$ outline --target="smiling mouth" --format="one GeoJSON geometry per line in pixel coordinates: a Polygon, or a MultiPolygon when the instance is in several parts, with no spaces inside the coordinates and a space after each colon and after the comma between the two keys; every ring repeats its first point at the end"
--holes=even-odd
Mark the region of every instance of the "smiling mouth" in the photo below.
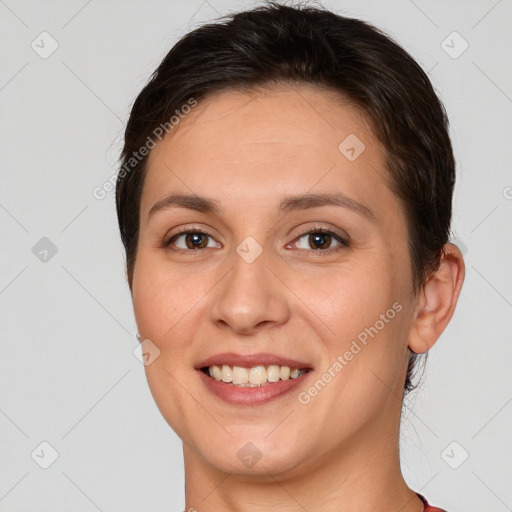
{"type": "Polygon", "coordinates": [[[300,377],[311,370],[310,368],[295,368],[283,365],[256,365],[249,368],[247,367],[224,365],[203,366],[200,370],[213,379],[233,386],[242,387],[260,387],[291,379],[296,379],[300,377]]]}

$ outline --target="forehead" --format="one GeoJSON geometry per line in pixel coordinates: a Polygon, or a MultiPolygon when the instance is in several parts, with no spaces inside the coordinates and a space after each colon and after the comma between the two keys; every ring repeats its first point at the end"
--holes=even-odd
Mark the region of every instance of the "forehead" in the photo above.
{"type": "MultiPolygon", "coordinates": [[[[265,163],[268,157],[286,157],[290,151],[307,154],[316,149],[323,153],[327,150],[331,158],[338,158],[340,138],[353,134],[371,144],[376,142],[369,126],[360,110],[334,91],[310,86],[295,87],[275,86],[271,88],[243,91],[228,90],[217,92],[200,101],[198,105],[182,118],[167,137],[168,145],[175,146],[185,144],[189,147],[200,145],[208,151],[209,158],[217,156],[226,162],[233,158],[238,159],[247,152],[258,162],[265,163]],[[264,147],[265,153],[259,152],[264,147]]],[[[165,143],[157,146],[150,156],[150,164],[167,148],[165,143]]],[[[203,152],[188,156],[205,157],[203,152]]]]}
{"type": "Polygon", "coordinates": [[[228,197],[250,206],[247,201],[265,202],[276,196],[312,191],[325,192],[337,189],[357,199],[366,193],[381,195],[387,174],[385,167],[385,150],[373,134],[369,124],[359,110],[333,91],[310,87],[277,87],[270,89],[247,91],[221,91],[199,102],[150,153],[144,190],[142,210],[151,208],[149,202],[157,200],[170,191],[180,191],[204,195],[228,197]]]}

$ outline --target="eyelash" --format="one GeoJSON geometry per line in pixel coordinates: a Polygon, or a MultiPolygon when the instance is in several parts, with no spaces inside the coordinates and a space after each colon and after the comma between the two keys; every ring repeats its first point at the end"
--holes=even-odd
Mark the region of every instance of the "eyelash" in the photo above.
{"type": "MultiPolygon", "coordinates": [[[[332,236],[341,245],[336,247],[327,249],[307,249],[311,252],[318,253],[330,253],[350,246],[349,240],[328,229],[319,227],[310,229],[298,235],[295,240],[299,239],[307,235],[316,234],[324,234],[332,236]]],[[[181,236],[192,233],[193,234],[199,234],[208,236],[213,239],[212,235],[206,232],[196,228],[187,228],[165,240],[163,244],[163,248],[169,248],[173,242],[181,236]]],[[[205,249],[190,249],[172,248],[171,250],[175,252],[183,253],[197,252],[205,249]]],[[[298,249],[302,251],[306,249],[298,249]]]]}

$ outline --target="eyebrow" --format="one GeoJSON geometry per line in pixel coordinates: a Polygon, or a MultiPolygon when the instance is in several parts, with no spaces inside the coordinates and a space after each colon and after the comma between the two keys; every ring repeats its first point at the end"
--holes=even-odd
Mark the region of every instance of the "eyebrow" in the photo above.
{"type": "MultiPolygon", "coordinates": [[[[307,194],[284,197],[281,201],[278,208],[280,212],[286,213],[297,210],[302,210],[324,206],[338,206],[348,209],[357,213],[371,221],[376,222],[377,219],[374,213],[365,205],[341,193],[318,193],[316,194],[307,194]]],[[[148,215],[148,219],[157,212],[174,207],[185,208],[194,210],[205,213],[211,213],[218,216],[221,211],[221,207],[219,202],[210,198],[193,194],[171,194],[160,200],[153,205],[149,211],[148,215]]]]}

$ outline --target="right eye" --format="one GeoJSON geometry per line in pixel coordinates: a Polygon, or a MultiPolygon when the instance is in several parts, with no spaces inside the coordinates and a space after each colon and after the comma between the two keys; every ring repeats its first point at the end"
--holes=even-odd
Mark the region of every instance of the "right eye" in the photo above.
{"type": "Polygon", "coordinates": [[[213,245],[209,245],[208,238],[214,239],[208,233],[195,229],[186,229],[172,236],[165,244],[166,247],[170,247],[173,250],[180,252],[186,252],[193,250],[218,247],[220,244],[214,242],[213,245]],[[175,248],[170,246],[175,245],[175,248]]]}

